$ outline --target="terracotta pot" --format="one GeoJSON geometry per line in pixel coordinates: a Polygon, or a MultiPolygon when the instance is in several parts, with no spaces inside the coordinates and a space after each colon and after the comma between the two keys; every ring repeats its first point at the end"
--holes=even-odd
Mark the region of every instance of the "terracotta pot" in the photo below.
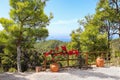
{"type": "Polygon", "coordinates": [[[35,68],[36,72],[40,72],[42,70],[41,66],[36,66],[35,68]]]}
{"type": "Polygon", "coordinates": [[[59,70],[59,65],[57,63],[54,63],[50,64],[50,70],[53,72],[58,72],[59,70]]]}
{"type": "Polygon", "coordinates": [[[100,57],[99,56],[96,60],[96,66],[99,67],[104,67],[104,59],[100,57]]]}

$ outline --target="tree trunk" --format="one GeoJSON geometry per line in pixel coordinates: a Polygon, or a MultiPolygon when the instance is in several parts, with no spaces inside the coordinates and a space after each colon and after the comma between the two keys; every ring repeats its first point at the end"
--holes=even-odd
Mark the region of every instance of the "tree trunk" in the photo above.
{"type": "Polygon", "coordinates": [[[21,62],[20,58],[21,56],[21,52],[20,45],[18,45],[17,48],[17,68],[18,72],[21,72],[21,62]]]}

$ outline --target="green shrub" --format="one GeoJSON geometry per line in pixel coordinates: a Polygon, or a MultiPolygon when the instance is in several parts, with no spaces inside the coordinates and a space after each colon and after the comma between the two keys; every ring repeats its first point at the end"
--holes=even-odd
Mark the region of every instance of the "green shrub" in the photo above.
{"type": "Polygon", "coordinates": [[[7,71],[10,72],[16,72],[18,71],[14,68],[11,68],[7,71]]]}

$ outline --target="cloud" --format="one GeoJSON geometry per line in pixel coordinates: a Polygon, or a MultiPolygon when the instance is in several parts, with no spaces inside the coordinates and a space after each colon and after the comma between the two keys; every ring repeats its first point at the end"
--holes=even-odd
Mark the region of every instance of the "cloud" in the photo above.
{"type": "Polygon", "coordinates": [[[52,22],[50,23],[53,25],[64,25],[73,24],[77,23],[78,19],[73,19],[71,20],[60,20],[52,22]]]}
{"type": "Polygon", "coordinates": [[[64,20],[52,21],[48,27],[47,26],[50,36],[54,35],[55,36],[64,36],[68,37],[72,31],[78,28],[79,26],[78,27],[78,22],[76,21],[78,21],[77,17],[76,19],[66,20],[64,20]]]}

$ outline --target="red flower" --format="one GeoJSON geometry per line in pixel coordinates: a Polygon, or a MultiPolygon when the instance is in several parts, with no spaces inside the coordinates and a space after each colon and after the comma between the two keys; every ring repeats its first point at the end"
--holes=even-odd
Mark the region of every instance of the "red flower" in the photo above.
{"type": "Polygon", "coordinates": [[[75,55],[78,56],[79,55],[79,51],[77,50],[75,50],[75,55]]]}
{"type": "Polygon", "coordinates": [[[68,52],[69,55],[73,55],[73,50],[71,50],[69,51],[68,52]]]}
{"type": "Polygon", "coordinates": [[[53,51],[51,50],[48,52],[44,53],[44,54],[46,57],[50,55],[50,53],[51,55],[53,51]]]}
{"type": "Polygon", "coordinates": [[[61,46],[61,47],[63,51],[67,51],[66,46],[61,46]]]}
{"type": "Polygon", "coordinates": [[[49,52],[47,52],[43,54],[47,57],[48,55],[49,57],[49,52]]]}
{"type": "Polygon", "coordinates": [[[55,61],[60,59],[58,58],[61,58],[63,55],[66,59],[66,57],[64,56],[69,55],[74,55],[78,56],[79,55],[79,51],[77,50],[69,50],[68,52],[66,46],[61,46],[62,51],[59,52],[59,47],[54,48],[56,49],[51,50],[48,52],[44,53],[44,54],[46,57],[50,55],[51,55],[50,58],[51,56],[51,61],[53,62],[57,62],[55,61]],[[61,54],[62,56],[60,56],[61,54]],[[58,56],[58,57],[57,58],[57,56],[58,56]]]}
{"type": "Polygon", "coordinates": [[[74,55],[78,56],[79,54],[78,50],[72,50],[68,51],[69,56],[70,55],[74,55]]]}

